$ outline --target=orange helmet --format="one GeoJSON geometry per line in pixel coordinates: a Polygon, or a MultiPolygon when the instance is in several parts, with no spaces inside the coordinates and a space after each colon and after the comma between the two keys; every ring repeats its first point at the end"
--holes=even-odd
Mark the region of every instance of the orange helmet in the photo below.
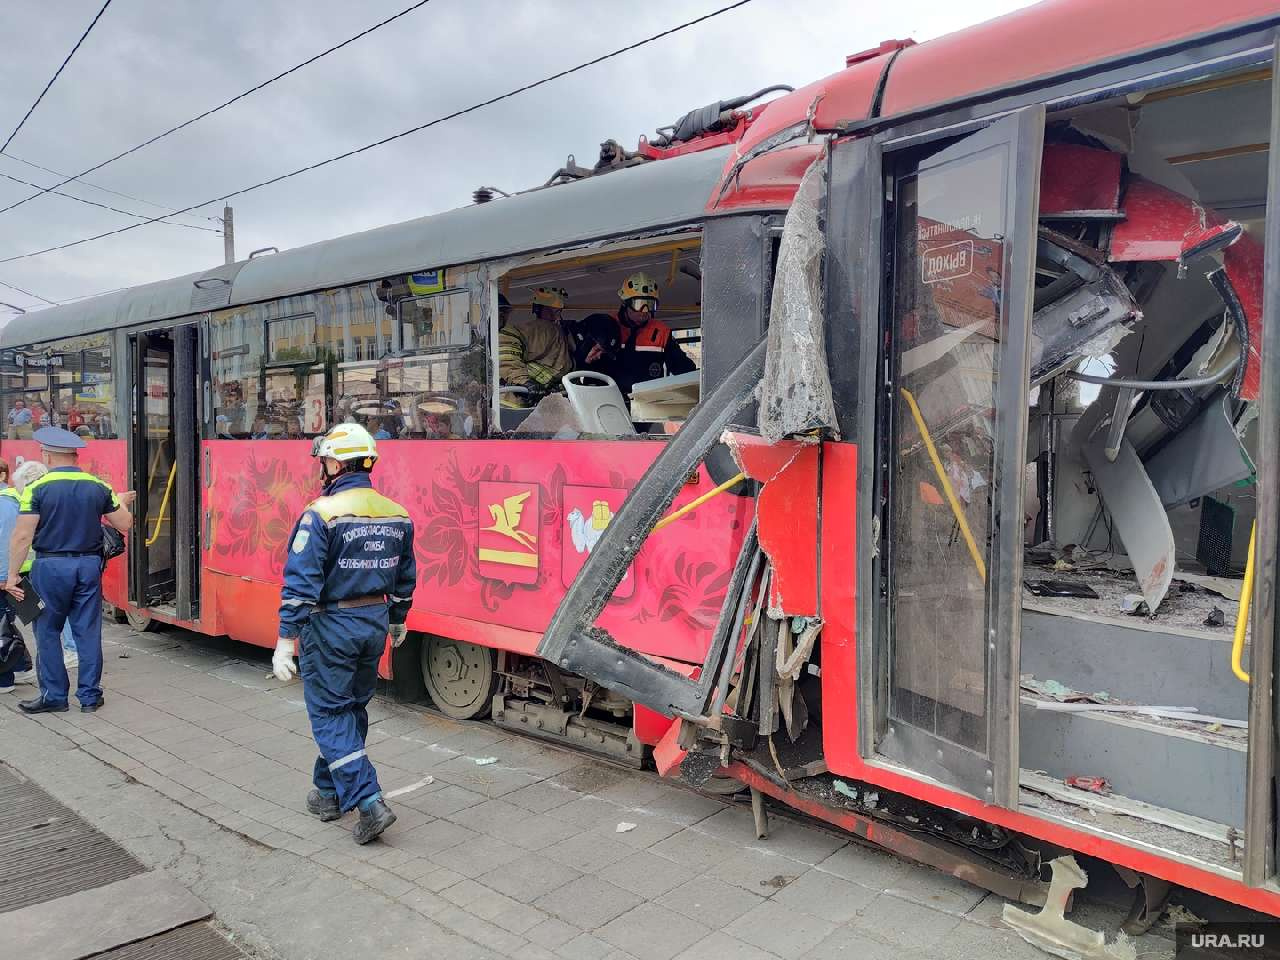
{"type": "Polygon", "coordinates": [[[563,288],[547,287],[543,286],[535,289],[532,300],[532,305],[548,307],[554,309],[564,309],[567,293],[563,288]]]}

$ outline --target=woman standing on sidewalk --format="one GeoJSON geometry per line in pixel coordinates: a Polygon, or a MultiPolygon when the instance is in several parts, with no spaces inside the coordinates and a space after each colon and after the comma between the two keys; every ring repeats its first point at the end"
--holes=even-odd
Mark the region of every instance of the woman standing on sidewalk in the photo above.
{"type": "MultiPolygon", "coordinates": [[[[30,655],[16,626],[14,609],[7,593],[0,593],[0,666],[9,665],[9,669],[0,672],[0,693],[9,693],[14,691],[16,683],[35,683],[35,676],[30,655]]],[[[19,511],[18,491],[9,485],[10,475],[8,463],[0,459],[0,575],[7,579],[8,569],[8,545],[19,511]]]]}

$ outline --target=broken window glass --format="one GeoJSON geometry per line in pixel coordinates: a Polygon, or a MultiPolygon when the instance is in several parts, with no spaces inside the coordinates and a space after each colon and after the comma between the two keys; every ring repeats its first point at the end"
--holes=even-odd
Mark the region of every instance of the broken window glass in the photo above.
{"type": "Polygon", "coordinates": [[[987,748],[986,690],[988,613],[985,569],[990,566],[997,379],[1005,253],[1007,160],[1004,148],[976,149],[962,141],[921,161],[916,170],[898,179],[893,348],[894,377],[891,548],[890,717],[981,753],[987,748]]]}

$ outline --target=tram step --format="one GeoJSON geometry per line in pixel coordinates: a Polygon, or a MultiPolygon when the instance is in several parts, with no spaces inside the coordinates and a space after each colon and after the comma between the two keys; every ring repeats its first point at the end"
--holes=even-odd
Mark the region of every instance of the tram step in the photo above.
{"type": "Polygon", "coordinates": [[[1169,633],[1148,622],[1091,621],[1024,608],[1022,616],[1021,672],[1043,681],[1055,681],[1073,690],[1088,693],[1105,692],[1121,700],[1139,703],[1196,707],[1201,713],[1243,721],[1247,719],[1248,687],[1235,678],[1230,667],[1230,635],[1218,636],[1208,633],[1169,633]]]}
{"type": "Polygon", "coordinates": [[[1176,724],[1109,713],[1069,713],[1037,709],[1034,702],[1024,696],[1020,713],[1020,755],[1022,767],[1062,780],[1072,776],[1105,777],[1116,794],[1189,815],[1244,828],[1246,743],[1244,735],[1214,734],[1188,723],[1176,724]]]}
{"type": "Polygon", "coordinates": [[[572,712],[498,693],[494,696],[492,715],[494,722],[499,726],[529,735],[569,745],[574,748],[597,754],[638,769],[642,768],[644,757],[644,747],[636,737],[630,725],[609,723],[589,717],[581,717],[572,712]]]}

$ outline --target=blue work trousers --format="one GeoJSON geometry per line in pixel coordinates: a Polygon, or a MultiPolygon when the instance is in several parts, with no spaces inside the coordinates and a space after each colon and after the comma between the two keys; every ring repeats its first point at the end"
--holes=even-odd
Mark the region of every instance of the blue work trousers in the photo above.
{"type": "Polygon", "coordinates": [[[100,555],[65,556],[47,555],[36,558],[29,579],[46,606],[35,622],[37,650],[37,673],[42,696],[46,702],[60,705],[68,702],[69,682],[63,659],[62,632],[65,624],[70,623],[79,656],[77,698],[82,705],[98,704],[102,699],[101,678],[103,664],[101,630],[102,604],[102,563],[100,555]]]}
{"type": "Polygon", "coordinates": [[[305,700],[314,738],[320,752],[314,766],[313,782],[320,791],[337,795],[342,812],[354,809],[360,801],[381,792],[375,770],[366,753],[365,738],[369,727],[366,706],[375,693],[378,663],[385,648],[389,618],[385,604],[315,613],[303,631],[299,661],[305,700]]]}

